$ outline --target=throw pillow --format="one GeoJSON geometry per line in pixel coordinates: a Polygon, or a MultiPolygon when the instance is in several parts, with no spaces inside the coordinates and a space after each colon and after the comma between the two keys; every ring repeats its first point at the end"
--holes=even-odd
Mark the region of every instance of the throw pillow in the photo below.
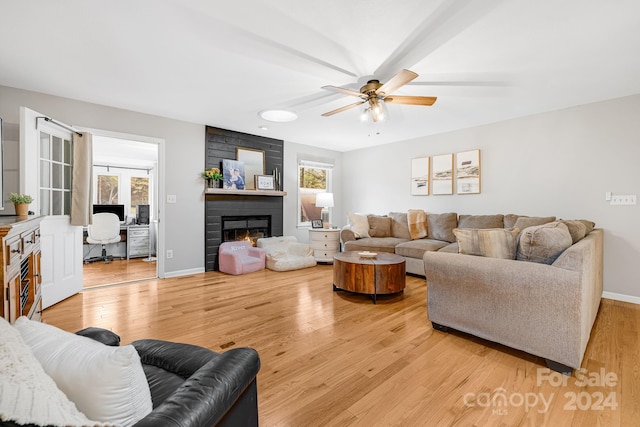
{"type": "Polygon", "coordinates": [[[398,238],[411,239],[408,223],[408,217],[407,213],[394,212],[390,212],[388,216],[392,219],[392,236],[398,238]]]}
{"type": "Polygon", "coordinates": [[[565,250],[572,245],[572,240],[568,229],[565,224],[558,222],[550,222],[552,223],[529,227],[522,231],[518,244],[517,257],[518,260],[548,264],[552,264],[560,255],[565,250]]]}
{"type": "Polygon", "coordinates": [[[498,228],[488,229],[462,229],[456,228],[453,231],[457,239],[459,253],[464,254],[506,259],[516,259],[517,240],[520,229],[515,228],[511,229],[498,228]]]}
{"type": "Polygon", "coordinates": [[[572,243],[574,244],[580,240],[585,237],[587,228],[583,222],[576,220],[560,220],[558,221],[566,225],[570,234],[572,239],[572,243]]]}
{"type": "Polygon", "coordinates": [[[46,372],[85,415],[92,419],[122,425],[132,425],[147,415],[152,409],[151,395],[138,353],[133,346],[111,347],[85,337],[66,332],[52,326],[21,317],[13,324],[46,372]]]}
{"type": "Polygon", "coordinates": [[[0,421],[7,422],[12,421],[19,424],[48,425],[83,426],[97,426],[102,424],[89,420],[85,415],[78,411],[76,407],[56,385],[54,381],[46,373],[30,349],[24,342],[19,332],[8,323],[5,319],[0,316],[0,421]]]}
{"type": "Polygon", "coordinates": [[[594,229],[595,225],[595,224],[593,221],[581,219],[577,221],[579,221],[584,224],[586,228],[585,235],[589,234],[594,229]]]}
{"type": "Polygon", "coordinates": [[[348,221],[350,228],[354,233],[357,238],[369,237],[368,230],[369,232],[369,225],[367,215],[363,214],[353,213],[348,213],[348,221]]]}
{"type": "Polygon", "coordinates": [[[457,227],[457,213],[449,213],[437,214],[427,213],[427,224],[428,238],[445,241],[452,243],[456,241],[456,237],[453,232],[453,229],[457,227]]]}
{"type": "Polygon", "coordinates": [[[541,225],[555,221],[555,216],[545,217],[534,217],[520,216],[515,222],[514,226],[522,230],[528,227],[541,225]]]}
{"type": "Polygon", "coordinates": [[[391,218],[384,216],[372,215],[368,215],[369,231],[369,237],[391,237],[391,227],[392,223],[391,218]]]}
{"type": "Polygon", "coordinates": [[[504,228],[504,215],[500,214],[496,214],[494,215],[459,215],[457,228],[487,229],[492,228],[504,228]]]}
{"type": "Polygon", "coordinates": [[[407,219],[410,238],[414,240],[426,237],[428,233],[427,216],[424,210],[413,209],[409,209],[407,215],[407,219]]]}

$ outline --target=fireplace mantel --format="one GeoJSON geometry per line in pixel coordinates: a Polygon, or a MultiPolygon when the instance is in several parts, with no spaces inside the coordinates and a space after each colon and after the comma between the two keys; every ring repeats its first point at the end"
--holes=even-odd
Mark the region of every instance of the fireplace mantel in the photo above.
{"type": "Polygon", "coordinates": [[[205,191],[205,195],[227,195],[250,196],[273,196],[280,197],[288,195],[285,191],[263,190],[234,190],[215,188],[206,188],[205,191]]]}

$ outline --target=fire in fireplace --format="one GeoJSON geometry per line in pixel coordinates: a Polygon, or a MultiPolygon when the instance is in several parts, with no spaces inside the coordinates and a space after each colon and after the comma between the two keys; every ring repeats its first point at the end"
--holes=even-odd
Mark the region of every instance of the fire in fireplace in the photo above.
{"type": "Polygon", "coordinates": [[[269,237],[271,233],[271,215],[252,215],[250,216],[231,216],[221,217],[222,225],[222,242],[245,240],[251,242],[254,247],[258,239],[264,237],[269,237]]]}

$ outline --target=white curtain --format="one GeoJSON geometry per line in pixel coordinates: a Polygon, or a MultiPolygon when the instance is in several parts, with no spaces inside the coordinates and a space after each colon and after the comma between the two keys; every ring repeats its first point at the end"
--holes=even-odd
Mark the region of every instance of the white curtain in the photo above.
{"type": "Polygon", "coordinates": [[[76,133],[73,134],[73,169],[71,187],[72,192],[71,209],[71,225],[84,226],[91,224],[92,190],[93,163],[92,146],[92,134],[83,131],[81,136],[76,133]]]}

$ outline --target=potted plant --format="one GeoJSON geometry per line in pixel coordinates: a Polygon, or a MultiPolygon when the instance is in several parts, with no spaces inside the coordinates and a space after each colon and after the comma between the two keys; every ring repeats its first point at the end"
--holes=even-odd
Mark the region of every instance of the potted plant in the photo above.
{"type": "Polygon", "coordinates": [[[16,215],[21,216],[27,216],[28,212],[29,204],[33,203],[33,199],[29,194],[10,193],[9,200],[14,203],[16,215]]]}
{"type": "Polygon", "coordinates": [[[218,182],[222,180],[223,176],[219,168],[214,167],[205,170],[201,173],[201,177],[207,181],[208,187],[216,187],[218,182]]]}

